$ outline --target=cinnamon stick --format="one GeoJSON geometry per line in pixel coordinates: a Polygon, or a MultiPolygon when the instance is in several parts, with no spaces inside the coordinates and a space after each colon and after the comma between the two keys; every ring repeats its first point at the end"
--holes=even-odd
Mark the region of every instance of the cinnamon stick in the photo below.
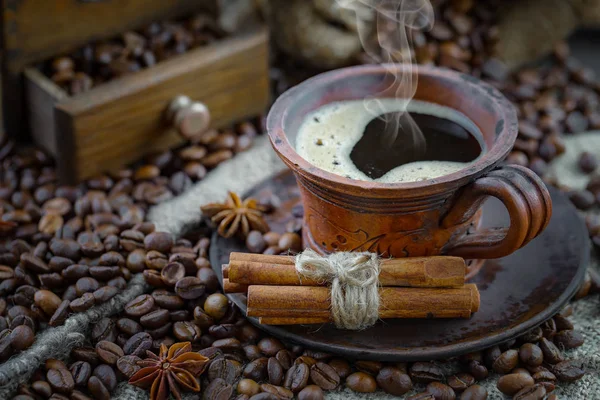
{"type": "MultiPolygon", "coordinates": [[[[437,289],[384,287],[379,289],[380,301],[379,314],[380,318],[469,318],[471,314],[479,309],[480,301],[478,289],[475,284],[468,284],[458,288],[441,288],[437,289]]],[[[253,285],[248,288],[248,306],[247,315],[264,318],[277,318],[277,324],[296,324],[299,319],[309,319],[330,321],[330,293],[327,287],[291,286],[275,286],[253,285]]]]}
{"type": "Polygon", "coordinates": [[[223,278],[223,289],[225,293],[246,293],[248,290],[248,285],[236,283],[231,282],[228,278],[223,278]]]}
{"type": "MultiPolygon", "coordinates": [[[[466,271],[465,261],[460,257],[440,256],[421,257],[390,259],[382,259],[379,280],[380,286],[433,287],[457,287],[463,285],[466,271]]],[[[301,278],[296,271],[294,257],[284,256],[237,253],[231,253],[229,266],[223,268],[223,276],[229,279],[231,283],[250,285],[307,286],[325,286],[327,282],[306,278],[301,278]]]]}

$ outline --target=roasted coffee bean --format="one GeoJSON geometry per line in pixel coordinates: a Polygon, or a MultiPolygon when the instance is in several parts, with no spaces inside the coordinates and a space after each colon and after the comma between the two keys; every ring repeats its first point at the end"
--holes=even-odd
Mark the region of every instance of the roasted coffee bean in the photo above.
{"type": "Polygon", "coordinates": [[[509,372],[517,366],[519,359],[519,351],[512,349],[506,351],[499,356],[493,364],[492,368],[493,368],[496,373],[505,374],[509,372]]]}
{"type": "Polygon", "coordinates": [[[552,372],[548,371],[538,371],[532,375],[533,378],[536,383],[543,382],[555,382],[557,378],[556,377],[552,372]]]}
{"type": "Polygon", "coordinates": [[[475,378],[469,374],[465,373],[459,373],[449,377],[446,383],[457,393],[462,392],[475,383],[475,378]]]}
{"type": "Polygon", "coordinates": [[[110,394],[108,390],[105,386],[100,379],[93,375],[88,381],[87,386],[90,393],[91,393],[95,400],[110,400],[110,394]]]}
{"type": "Polygon", "coordinates": [[[261,392],[261,393],[255,395],[251,397],[250,396],[250,400],[278,400],[280,399],[276,396],[270,393],[265,392],[261,392]]]}
{"type": "Polygon", "coordinates": [[[111,286],[103,286],[97,290],[92,293],[94,297],[96,303],[99,304],[105,302],[109,300],[116,295],[119,291],[120,290],[115,287],[111,286]]]}
{"type": "Polygon", "coordinates": [[[226,312],[227,312],[228,302],[227,298],[221,293],[214,293],[207,297],[203,306],[204,312],[213,318],[219,320],[224,317],[226,312]]]}
{"type": "Polygon", "coordinates": [[[200,328],[205,329],[209,328],[210,326],[214,324],[214,322],[213,318],[206,313],[204,311],[200,306],[196,306],[194,310],[194,323],[198,325],[200,328]]]}
{"type": "MultiPolygon", "coordinates": [[[[287,371],[293,364],[293,355],[290,351],[286,349],[281,349],[283,350],[279,350],[275,356],[276,358],[279,362],[283,369],[287,371]]],[[[258,347],[256,348],[260,351],[258,347]]]]}
{"type": "Polygon", "coordinates": [[[175,287],[175,291],[179,297],[188,300],[192,300],[201,297],[205,293],[206,287],[199,278],[195,277],[188,277],[190,276],[181,278],[176,282],[175,287]]]}
{"type": "Polygon", "coordinates": [[[137,363],[142,360],[138,356],[128,355],[119,358],[116,363],[116,366],[120,373],[124,375],[126,378],[130,378],[134,374],[141,368],[137,363]]]}
{"type": "Polygon", "coordinates": [[[568,360],[566,361],[562,361],[553,366],[552,369],[553,374],[557,377],[559,381],[566,382],[573,382],[580,379],[585,373],[581,362],[577,360],[568,360]]]}
{"type": "Polygon", "coordinates": [[[595,155],[589,152],[585,151],[580,154],[578,163],[580,168],[583,172],[588,174],[593,172],[597,169],[598,165],[598,161],[595,155]]]}
{"type": "Polygon", "coordinates": [[[545,338],[542,338],[538,344],[542,352],[544,357],[544,361],[552,364],[556,364],[560,362],[564,359],[559,349],[552,342],[545,338]]]}
{"type": "Polygon", "coordinates": [[[264,338],[258,342],[258,346],[263,354],[267,356],[274,356],[281,350],[285,349],[285,346],[278,340],[274,338],[264,338]]]}
{"type": "Polygon", "coordinates": [[[50,244],[50,249],[53,255],[68,258],[72,260],[78,260],[81,255],[80,250],[80,246],[75,240],[71,239],[54,239],[50,244]]]}
{"type": "Polygon", "coordinates": [[[261,384],[260,387],[263,393],[268,393],[272,395],[277,399],[285,400],[289,400],[293,399],[294,395],[292,391],[281,386],[270,384],[261,384]]]}
{"type": "Polygon", "coordinates": [[[543,333],[540,327],[536,327],[522,336],[521,335],[521,340],[525,342],[533,343],[537,342],[542,338],[543,334],[543,333]]]}
{"type": "Polygon", "coordinates": [[[77,312],[81,312],[85,311],[89,309],[95,305],[95,299],[92,293],[84,293],[82,296],[70,302],[70,307],[72,311],[77,312]]]}
{"type": "Polygon", "coordinates": [[[381,362],[375,361],[355,361],[354,366],[360,371],[368,373],[372,375],[376,375],[383,366],[381,362]]]}
{"type": "Polygon", "coordinates": [[[525,343],[520,347],[519,352],[519,357],[522,362],[528,365],[533,366],[537,366],[542,364],[543,360],[543,354],[541,350],[537,345],[530,343],[525,343]]]}
{"type": "Polygon", "coordinates": [[[29,327],[33,330],[37,329],[36,328],[36,324],[32,318],[28,316],[24,315],[19,315],[11,319],[9,328],[11,329],[15,329],[17,327],[21,325],[25,325],[29,327]]]}
{"type": "Polygon", "coordinates": [[[243,347],[244,354],[248,360],[253,361],[259,358],[263,357],[263,356],[258,347],[254,345],[248,345],[243,347]]]}
{"type": "Polygon", "coordinates": [[[289,250],[293,252],[297,252],[302,251],[302,240],[300,236],[296,233],[285,232],[280,238],[278,242],[278,247],[283,251],[287,251],[289,250]]]}
{"type": "Polygon", "coordinates": [[[55,369],[68,369],[66,364],[62,361],[55,358],[48,358],[44,364],[44,368],[47,370],[54,368],[55,369]]]}
{"type": "MultiPolygon", "coordinates": [[[[129,336],[132,336],[142,331],[143,329],[141,325],[138,322],[128,318],[121,318],[116,321],[116,325],[119,330],[129,336]]],[[[141,317],[144,318],[145,316],[141,317]]]]}
{"type": "Polygon", "coordinates": [[[460,398],[460,400],[483,400],[487,399],[488,394],[486,389],[480,385],[474,384],[465,390],[462,394],[460,398]]]}
{"type": "Polygon", "coordinates": [[[512,373],[507,375],[501,376],[498,380],[497,384],[497,388],[503,393],[507,395],[512,396],[522,389],[526,387],[531,386],[535,383],[533,379],[529,374],[521,373],[512,373]]]}
{"type": "Polygon", "coordinates": [[[153,250],[158,251],[162,253],[166,253],[170,251],[170,250],[173,245],[173,240],[172,236],[168,233],[164,232],[153,232],[144,238],[144,247],[148,250],[153,250]]]}
{"type": "Polygon", "coordinates": [[[451,387],[440,382],[432,382],[427,385],[426,391],[434,396],[435,400],[454,400],[456,397],[455,393],[451,387]]]}
{"type": "Polygon", "coordinates": [[[31,388],[38,394],[44,397],[45,398],[49,398],[52,394],[52,389],[47,381],[36,381],[31,384],[31,388]]]}
{"type": "Polygon", "coordinates": [[[565,330],[557,333],[554,337],[554,342],[559,349],[564,350],[572,349],[580,346],[584,344],[584,339],[583,335],[576,331],[572,330],[565,330]]]}
{"type": "Polygon", "coordinates": [[[340,359],[333,359],[328,363],[336,372],[340,377],[341,379],[345,379],[352,372],[351,368],[349,364],[346,360],[340,359]]]}
{"type": "Polygon", "coordinates": [[[317,362],[318,361],[309,356],[304,355],[299,357],[293,362],[296,364],[304,363],[310,367],[316,364],[317,362]]]}
{"type": "Polygon", "coordinates": [[[559,314],[558,314],[553,317],[555,321],[556,326],[558,331],[573,330],[574,328],[573,324],[565,317],[559,314]]]}
{"type": "Polygon", "coordinates": [[[185,321],[190,320],[191,316],[191,313],[187,310],[175,310],[169,312],[170,317],[171,321],[175,322],[180,321],[185,321]]]}
{"type": "Polygon", "coordinates": [[[181,263],[175,262],[171,262],[164,266],[161,272],[161,278],[165,285],[172,287],[181,279],[184,278],[186,272],[184,267],[181,263]]]}
{"type": "Polygon", "coordinates": [[[96,351],[101,361],[107,364],[112,365],[116,364],[116,363],[119,358],[124,356],[123,350],[115,343],[103,340],[96,344],[96,351]]]}
{"type": "Polygon", "coordinates": [[[104,385],[109,392],[113,391],[116,387],[118,382],[114,369],[110,366],[105,364],[100,364],[93,370],[92,375],[98,378],[104,385]]]}
{"type": "Polygon", "coordinates": [[[142,249],[136,249],[129,253],[127,257],[126,266],[130,271],[134,273],[141,272],[147,267],[145,262],[146,258],[146,251],[142,249]]]}
{"type": "Polygon", "coordinates": [[[286,374],[284,380],[284,386],[289,389],[293,392],[296,393],[303,389],[307,385],[310,374],[310,370],[307,364],[302,363],[300,364],[296,364],[289,369],[286,374]]]}
{"type": "Polygon", "coordinates": [[[103,341],[114,342],[117,336],[117,332],[115,322],[110,318],[105,317],[101,319],[94,325],[92,329],[91,336],[92,342],[97,343],[103,341]]]}
{"type": "Polygon", "coordinates": [[[89,268],[89,274],[94,278],[102,281],[106,281],[115,277],[120,273],[120,268],[115,266],[94,266],[89,268]]]}
{"type": "Polygon", "coordinates": [[[484,365],[477,361],[474,360],[469,363],[468,368],[470,374],[477,380],[481,380],[486,379],[489,373],[488,370],[484,365]]]}
{"type": "MultiPolygon", "coordinates": [[[[224,358],[218,358],[211,362],[208,368],[208,377],[210,381],[212,381],[218,378],[221,379],[230,384],[232,384],[240,377],[241,369],[235,361],[228,360],[224,358]]],[[[244,376],[252,378],[245,373],[248,368],[247,365],[244,371],[244,376]]],[[[262,380],[261,378],[256,380],[262,380]]],[[[265,365],[266,367],[266,360],[265,365]]]]}
{"type": "Polygon", "coordinates": [[[162,279],[160,272],[155,270],[147,269],[143,271],[143,275],[146,282],[147,283],[153,287],[165,287],[165,285],[162,279]]]}
{"type": "Polygon", "coordinates": [[[75,385],[81,387],[85,387],[90,376],[92,372],[92,367],[88,362],[82,361],[77,361],[71,365],[69,369],[73,377],[75,385]]]}
{"type": "Polygon", "coordinates": [[[72,281],[78,280],[85,277],[89,276],[89,266],[80,264],[72,264],[61,271],[61,275],[66,279],[72,281]]]}
{"type": "Polygon", "coordinates": [[[139,318],[143,315],[148,313],[154,308],[155,302],[153,297],[147,294],[143,294],[135,298],[125,305],[124,310],[125,314],[131,317],[139,318]]]}
{"type": "Polygon", "coordinates": [[[237,393],[240,394],[244,394],[248,396],[252,396],[260,392],[261,390],[260,386],[258,383],[251,379],[242,379],[238,382],[237,389],[237,393]]]}
{"type": "Polygon", "coordinates": [[[585,190],[579,191],[574,191],[569,194],[569,198],[575,207],[581,210],[586,210],[592,207],[596,203],[596,199],[593,193],[589,191],[585,190]]]}
{"type": "Polygon", "coordinates": [[[230,338],[235,337],[237,329],[236,325],[232,324],[222,324],[220,325],[214,325],[209,328],[208,333],[217,339],[230,338]]]}
{"type": "Polygon", "coordinates": [[[258,231],[254,230],[255,231],[250,231],[246,239],[246,246],[250,252],[255,253],[262,253],[267,246],[262,233],[258,231]]]}
{"type": "Polygon", "coordinates": [[[81,296],[85,293],[90,293],[96,291],[100,286],[97,280],[93,278],[87,277],[82,278],[78,279],[75,285],[75,289],[77,294],[77,296],[81,296]]]}
{"type": "Polygon", "coordinates": [[[182,308],[184,305],[184,300],[175,294],[166,290],[159,289],[152,292],[152,296],[154,299],[156,305],[160,307],[165,308],[169,310],[176,310],[182,308]]]}
{"type": "Polygon", "coordinates": [[[365,393],[370,393],[375,392],[377,387],[375,379],[370,375],[363,372],[356,372],[346,377],[346,386],[350,389],[356,392],[365,393]]]}
{"type": "Polygon", "coordinates": [[[409,376],[398,368],[390,367],[383,367],[376,376],[377,385],[387,393],[399,396],[403,395],[412,389],[412,382],[409,376]]]}
{"type": "Polygon", "coordinates": [[[92,398],[88,396],[77,390],[74,390],[71,394],[70,400],[92,400],[92,398]]]}
{"type": "Polygon", "coordinates": [[[551,318],[543,323],[541,326],[543,336],[551,340],[554,336],[556,333],[556,327],[554,319],[551,318]]]}
{"type": "Polygon", "coordinates": [[[435,381],[444,381],[444,376],[443,371],[436,365],[432,363],[426,362],[415,362],[410,368],[409,374],[412,380],[419,383],[427,383],[435,381]]]}
{"type": "Polygon", "coordinates": [[[495,362],[498,357],[502,354],[502,352],[499,347],[500,346],[493,346],[493,347],[486,349],[484,353],[484,361],[485,365],[489,368],[492,368],[493,363],[495,362]]]}
{"type": "Polygon", "coordinates": [[[204,391],[203,398],[207,400],[229,400],[233,393],[233,389],[232,385],[228,383],[224,380],[219,378],[216,378],[210,382],[210,384],[206,387],[204,391]]]}
{"type": "Polygon", "coordinates": [[[526,387],[521,390],[514,395],[513,400],[543,400],[546,395],[546,390],[544,386],[540,384],[535,385],[526,387]]]}
{"type": "Polygon", "coordinates": [[[243,376],[247,378],[252,379],[256,381],[260,381],[265,379],[267,375],[267,371],[268,359],[264,357],[262,357],[248,363],[245,367],[243,371],[243,376]]]}
{"type": "Polygon", "coordinates": [[[199,327],[193,323],[189,321],[182,321],[176,322],[173,326],[173,335],[178,339],[183,342],[188,341],[193,343],[199,340],[201,335],[201,331],[199,327]]]}
{"type": "MultiPolygon", "coordinates": [[[[313,383],[325,390],[334,390],[338,386],[340,382],[340,378],[336,371],[330,366],[322,362],[318,362],[310,367],[310,377],[313,383]]],[[[269,362],[269,367],[272,361],[277,359],[271,358],[269,362]]],[[[271,378],[271,369],[269,368],[269,377],[271,378]]],[[[278,367],[281,368],[280,364],[277,362],[278,367]]],[[[273,382],[275,382],[271,379],[269,379],[273,382]]]]}
{"type": "Polygon", "coordinates": [[[35,334],[33,330],[29,326],[25,325],[19,325],[13,329],[9,337],[10,342],[13,349],[18,351],[26,349],[30,347],[33,343],[35,339],[35,334]]]}
{"type": "Polygon", "coordinates": [[[47,381],[55,392],[66,394],[70,394],[73,389],[74,389],[75,383],[72,376],[70,370],[63,368],[58,369],[52,368],[47,371],[46,376],[47,381]]]}
{"type": "Polygon", "coordinates": [[[34,296],[34,301],[36,305],[44,311],[49,316],[53,315],[60,305],[62,301],[57,295],[50,291],[46,290],[38,290],[34,296]]]}
{"type": "Polygon", "coordinates": [[[242,348],[241,344],[238,339],[232,338],[226,338],[228,339],[223,339],[215,340],[212,344],[212,346],[219,348],[225,351],[232,351],[237,350],[242,348]]]}
{"type": "Polygon", "coordinates": [[[311,385],[307,386],[299,392],[297,396],[299,400],[323,400],[324,396],[323,392],[321,388],[315,385],[311,385]]]}
{"type": "Polygon", "coordinates": [[[145,356],[145,352],[151,348],[152,344],[152,338],[149,333],[144,332],[140,332],[132,336],[127,341],[123,347],[123,351],[125,355],[134,355],[140,357],[145,356]]]}
{"type": "Polygon", "coordinates": [[[168,310],[162,309],[157,309],[144,315],[140,319],[140,324],[146,328],[155,329],[161,327],[168,323],[170,319],[170,315],[168,310]]]}
{"type": "Polygon", "coordinates": [[[47,273],[51,271],[49,266],[41,259],[29,253],[24,253],[20,255],[20,261],[22,266],[28,271],[35,273],[47,273]]]}
{"type": "Polygon", "coordinates": [[[71,357],[76,360],[88,362],[90,365],[94,366],[99,363],[99,359],[96,352],[94,348],[88,347],[76,347],[71,352],[71,357]]]}

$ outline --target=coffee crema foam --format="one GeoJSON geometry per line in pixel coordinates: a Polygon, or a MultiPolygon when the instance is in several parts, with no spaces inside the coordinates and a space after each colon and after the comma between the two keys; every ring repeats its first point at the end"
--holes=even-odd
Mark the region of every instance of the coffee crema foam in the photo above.
{"type": "MultiPolygon", "coordinates": [[[[365,100],[352,100],[328,104],[308,114],[299,129],[296,139],[296,150],[299,155],[314,166],[329,172],[357,180],[385,183],[412,182],[436,178],[456,172],[475,162],[478,158],[470,162],[436,161],[420,161],[408,163],[394,168],[379,178],[373,179],[357,168],[350,156],[355,145],[361,139],[367,124],[376,117],[365,108],[365,100]]],[[[460,125],[476,138],[482,149],[481,154],[485,153],[486,149],[482,134],[476,125],[463,114],[451,108],[431,103],[415,100],[408,102],[404,100],[380,98],[376,100],[379,114],[402,111],[415,112],[452,121],[460,125]]]]}

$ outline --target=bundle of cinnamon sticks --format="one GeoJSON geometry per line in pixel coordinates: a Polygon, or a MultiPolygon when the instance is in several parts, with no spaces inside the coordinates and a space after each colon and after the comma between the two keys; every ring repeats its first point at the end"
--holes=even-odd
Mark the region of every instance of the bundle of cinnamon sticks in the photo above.
{"type": "MultiPolygon", "coordinates": [[[[295,268],[295,257],[286,256],[238,253],[230,254],[230,263],[223,266],[223,285],[225,293],[247,293],[247,315],[259,318],[260,323],[273,325],[314,324],[331,322],[329,283],[299,276],[295,268]]],[[[445,256],[386,259],[381,261],[379,279],[379,293],[380,299],[379,318],[468,318],[479,309],[480,301],[478,289],[475,284],[465,284],[466,265],[462,258],[445,256]]]]}

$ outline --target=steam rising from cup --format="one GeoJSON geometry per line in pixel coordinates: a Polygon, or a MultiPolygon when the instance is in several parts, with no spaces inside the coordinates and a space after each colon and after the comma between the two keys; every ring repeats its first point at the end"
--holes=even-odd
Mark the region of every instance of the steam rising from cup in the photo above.
{"type": "MultiPolygon", "coordinates": [[[[416,30],[429,30],[433,26],[434,18],[434,12],[429,0],[336,0],[337,5],[343,9],[355,11],[357,30],[363,47],[366,53],[377,62],[385,66],[389,74],[394,78],[392,86],[395,87],[395,97],[408,103],[413,97],[416,91],[417,83],[417,66],[414,58],[412,34],[416,30]],[[395,68],[393,64],[403,64],[405,68],[401,70],[395,68]],[[375,32],[371,30],[375,22],[375,32]],[[372,40],[373,32],[377,40],[372,40]]],[[[426,149],[425,139],[420,129],[406,111],[384,114],[384,109],[376,94],[364,100],[366,110],[377,117],[384,119],[386,123],[386,128],[382,138],[382,148],[399,145],[417,154],[423,154],[426,149]]]]}

